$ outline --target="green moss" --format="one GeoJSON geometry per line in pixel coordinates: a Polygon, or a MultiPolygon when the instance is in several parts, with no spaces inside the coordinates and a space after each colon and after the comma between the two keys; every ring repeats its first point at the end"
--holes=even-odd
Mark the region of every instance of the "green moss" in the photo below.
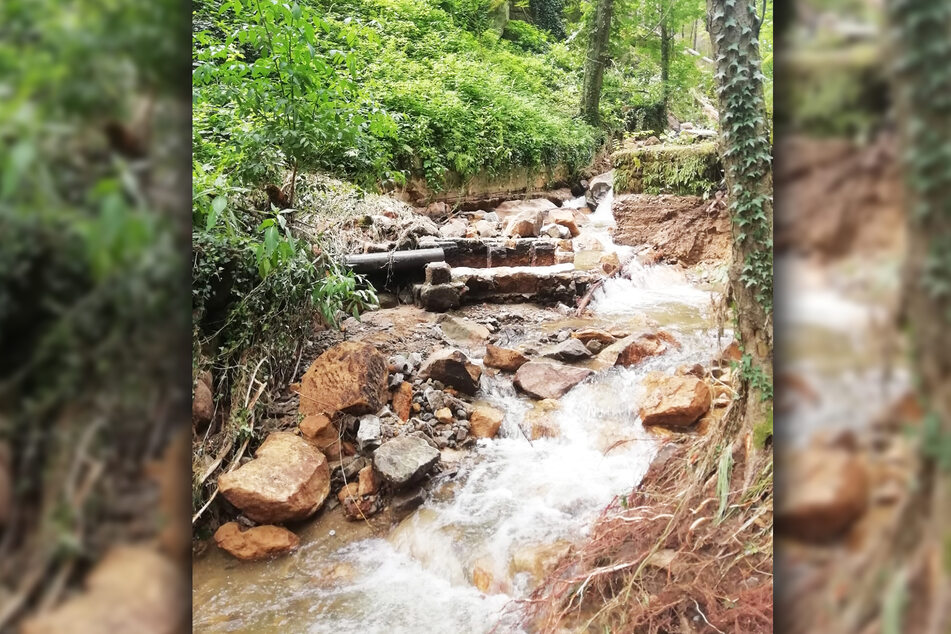
{"type": "Polygon", "coordinates": [[[722,169],[715,142],[706,142],[689,145],[658,145],[624,148],[612,155],[612,162],[615,169],[614,188],[617,193],[669,193],[683,195],[702,195],[710,193],[717,187],[722,177],[722,169]]]}
{"type": "Polygon", "coordinates": [[[766,419],[755,425],[753,431],[753,440],[754,446],[760,448],[764,447],[767,439],[773,435],[773,419],[772,410],[771,408],[766,419]]]}

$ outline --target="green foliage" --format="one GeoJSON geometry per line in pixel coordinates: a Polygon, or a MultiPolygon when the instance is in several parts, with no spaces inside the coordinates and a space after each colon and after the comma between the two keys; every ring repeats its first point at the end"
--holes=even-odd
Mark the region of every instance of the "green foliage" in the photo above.
{"type": "Polygon", "coordinates": [[[771,438],[773,434],[773,412],[771,407],[766,418],[753,426],[753,443],[755,447],[764,448],[766,444],[767,439],[771,438]]]}
{"type": "Polygon", "coordinates": [[[529,0],[529,5],[533,20],[538,27],[547,31],[557,40],[564,39],[566,36],[562,14],[564,7],[564,0],[529,0]]]}
{"type": "Polygon", "coordinates": [[[503,31],[502,37],[512,42],[525,51],[541,53],[548,49],[550,45],[545,34],[534,26],[526,22],[519,20],[509,20],[506,24],[503,31]]]}
{"type": "Polygon", "coordinates": [[[612,155],[612,162],[615,168],[614,185],[617,193],[671,193],[683,195],[707,195],[718,187],[722,174],[716,143],[708,142],[689,145],[657,145],[625,148],[612,155]]]}
{"type": "Polygon", "coordinates": [[[748,353],[744,352],[739,362],[731,362],[732,367],[739,370],[741,376],[744,382],[752,387],[759,392],[762,401],[771,401],[773,398],[773,383],[771,378],[764,372],[763,368],[755,363],[752,356],[748,353]]]}

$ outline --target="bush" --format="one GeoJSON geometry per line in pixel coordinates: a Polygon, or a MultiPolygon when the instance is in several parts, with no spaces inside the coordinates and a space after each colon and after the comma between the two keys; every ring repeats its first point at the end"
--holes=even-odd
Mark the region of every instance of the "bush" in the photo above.
{"type": "Polygon", "coordinates": [[[722,168],[715,142],[708,142],[689,145],[656,145],[624,148],[611,156],[615,170],[614,185],[616,193],[645,193],[649,194],[668,193],[683,195],[706,195],[716,189],[722,177],[722,168]]]}
{"type": "Polygon", "coordinates": [[[509,20],[504,27],[502,35],[503,38],[512,42],[521,49],[531,52],[543,52],[549,48],[549,43],[544,33],[529,23],[519,20],[509,20]]]}

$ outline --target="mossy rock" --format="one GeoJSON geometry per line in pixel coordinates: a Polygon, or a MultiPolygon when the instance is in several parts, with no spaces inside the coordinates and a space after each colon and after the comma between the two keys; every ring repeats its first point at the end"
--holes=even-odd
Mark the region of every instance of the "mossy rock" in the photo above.
{"type": "Polygon", "coordinates": [[[702,196],[716,189],[722,178],[722,169],[715,141],[688,145],[658,145],[625,147],[612,155],[612,162],[615,169],[614,178],[614,189],[616,193],[632,193],[694,195],[702,196]]]}

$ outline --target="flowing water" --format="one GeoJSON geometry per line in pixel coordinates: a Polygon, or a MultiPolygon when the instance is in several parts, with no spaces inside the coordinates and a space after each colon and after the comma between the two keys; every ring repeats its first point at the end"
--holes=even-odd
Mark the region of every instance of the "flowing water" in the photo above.
{"type": "MultiPolygon", "coordinates": [[[[293,555],[269,562],[238,563],[214,549],[194,564],[194,628],[196,632],[469,633],[518,631],[505,613],[512,600],[526,596],[537,582],[544,561],[556,557],[569,544],[583,538],[602,508],[617,495],[630,491],[645,474],[660,441],[641,425],[637,414],[643,376],[652,369],[670,372],[682,364],[708,363],[719,347],[712,318],[710,290],[690,284],[682,271],[661,265],[644,267],[631,258],[631,249],[621,249],[627,276],[607,281],[590,302],[595,317],[546,323],[539,329],[551,331],[566,327],[635,328],[649,322],[663,325],[684,345],[633,368],[607,367],[562,396],[554,410],[540,410],[535,402],[515,392],[509,375],[484,376],[480,398],[507,413],[499,438],[483,441],[460,458],[458,474],[434,487],[425,504],[383,537],[372,537],[362,524],[318,519],[300,531],[302,547],[293,555]],[[526,431],[539,420],[559,431],[556,437],[528,441],[526,431]]],[[[611,200],[599,206],[582,236],[593,234],[610,247],[611,200]]],[[[525,332],[526,341],[541,334],[525,332]]]]}

